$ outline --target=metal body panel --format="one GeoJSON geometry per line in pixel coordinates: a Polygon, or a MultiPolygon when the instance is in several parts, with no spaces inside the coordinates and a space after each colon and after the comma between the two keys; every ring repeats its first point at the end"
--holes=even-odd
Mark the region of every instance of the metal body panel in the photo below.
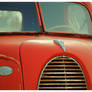
{"type": "MultiPolygon", "coordinates": [[[[0,85],[4,84],[3,88],[5,86],[3,89],[24,89],[33,90],[37,89],[37,86],[40,74],[42,70],[45,65],[50,59],[55,57],[64,55],[67,56],[74,58],[80,65],[85,75],[87,82],[89,91],[90,90],[92,90],[92,50],[92,37],[88,38],[87,37],[89,36],[83,36],[83,38],[75,34],[75,36],[73,35],[70,36],[65,33],[58,33],[57,35],[53,35],[57,33],[54,32],[50,32],[50,34],[46,34],[44,33],[36,35],[33,32],[33,36],[29,35],[16,34],[16,32],[14,36],[11,32],[9,36],[7,32],[6,35],[2,34],[0,34],[0,55],[1,55],[0,59],[4,58],[3,62],[0,61],[0,66],[5,65],[9,65],[15,69],[14,74],[16,75],[11,75],[7,77],[4,77],[0,76],[0,85]],[[53,40],[63,40],[64,42],[65,48],[66,50],[64,54],[64,52],[59,45],[54,42],[53,40]],[[7,63],[7,59],[11,59],[8,57],[10,57],[12,58],[14,63],[15,63],[13,66],[11,62],[7,63]],[[8,85],[4,86],[6,82],[9,85],[7,86],[8,85]],[[8,86],[12,84],[12,87],[8,86]],[[17,67],[16,69],[16,65],[17,64],[17,67]],[[18,72],[17,70],[18,67],[18,72]]],[[[80,3],[87,7],[90,13],[90,14],[92,18],[92,6],[90,3],[84,2],[86,3],[80,3]]],[[[42,22],[39,17],[40,17],[40,15],[38,14],[39,16],[38,15],[40,25],[42,26],[42,22]]],[[[39,8],[38,8],[37,11],[41,9],[39,8]]],[[[42,11],[38,12],[39,13],[41,12],[42,11]]],[[[2,88],[0,88],[1,90],[2,88]]]]}
{"type": "Polygon", "coordinates": [[[33,36],[4,36],[0,37],[0,42],[3,44],[0,47],[1,48],[0,53],[1,54],[7,55],[16,59],[20,69],[21,73],[21,83],[22,89],[33,89],[37,89],[37,85],[40,74],[42,69],[47,62],[52,58],[57,57],[55,56],[60,56],[64,55],[69,56],[73,58],[79,63],[83,70],[84,74],[85,74],[88,86],[88,89],[92,89],[92,70],[92,51],[91,53],[92,45],[92,40],[90,39],[75,38],[73,37],[71,38],[67,37],[49,36],[41,35],[37,37],[33,36]],[[66,50],[65,54],[63,51],[60,46],[53,41],[56,39],[63,40],[65,45],[66,50]],[[20,58],[19,56],[21,56],[21,59],[18,58],[20,58]],[[8,39],[8,43],[7,45],[7,41],[8,39]],[[21,67],[22,65],[22,69],[21,67]],[[22,74],[23,72],[23,76],[22,74]],[[23,87],[24,84],[24,88],[23,87]],[[19,54],[20,52],[20,55],[19,54]]]}

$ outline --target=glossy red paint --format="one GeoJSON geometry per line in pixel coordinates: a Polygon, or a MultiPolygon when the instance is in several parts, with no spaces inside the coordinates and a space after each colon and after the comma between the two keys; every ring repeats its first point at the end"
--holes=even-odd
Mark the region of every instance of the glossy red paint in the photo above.
{"type": "Polygon", "coordinates": [[[0,90],[9,90],[12,89],[10,90],[17,89],[21,89],[22,88],[21,84],[20,73],[22,71],[18,71],[20,70],[16,60],[13,58],[8,56],[2,55],[0,55],[0,64],[1,68],[3,66],[8,66],[12,68],[13,69],[13,73],[9,75],[5,76],[0,76],[0,90]]]}
{"type": "Polygon", "coordinates": [[[23,45],[22,45],[20,50],[21,54],[21,58],[23,65],[24,79],[25,89],[36,89],[37,87],[38,82],[40,74],[44,66],[48,61],[54,57],[59,56],[60,56],[64,55],[73,57],[81,66],[83,70],[86,77],[87,82],[88,86],[88,89],[92,89],[92,82],[91,80],[92,76],[92,72],[91,74],[92,70],[91,68],[92,64],[91,60],[92,54],[92,52],[90,52],[91,48],[88,48],[87,44],[86,44],[82,41],[79,40],[81,39],[73,39],[75,40],[71,39],[67,38],[67,39],[62,38],[62,40],[63,40],[65,44],[66,52],[64,53],[62,49],[56,44],[55,44],[53,40],[29,40],[23,43],[23,45]],[[88,54],[88,55],[86,58],[85,56],[88,54]]]}
{"type": "MultiPolygon", "coordinates": [[[[6,77],[2,76],[0,76],[0,89],[15,89],[33,90],[37,89],[39,78],[41,72],[47,62],[54,57],[64,55],[69,56],[73,58],[79,63],[82,68],[86,78],[89,90],[92,90],[92,50],[92,39],[84,38],[79,37],[81,36],[72,36],[74,35],[68,36],[63,35],[65,36],[56,35],[56,36],[51,33],[50,35],[46,34],[42,33],[44,34],[35,35],[35,33],[32,34],[34,34],[33,36],[27,35],[4,35],[0,36],[0,66],[4,65],[11,66],[14,70],[13,74],[10,75],[6,77]],[[66,52],[64,54],[64,51],[53,41],[56,39],[63,40],[65,45],[66,52]]],[[[88,3],[84,3],[88,5],[88,8],[92,18],[92,5],[88,3]]],[[[39,17],[38,15],[39,21],[41,21],[39,17]]],[[[62,34],[61,32],[60,34],[62,34]]]]}
{"type": "Polygon", "coordinates": [[[39,8],[38,12],[39,10],[38,14],[41,16],[38,17],[42,18],[40,20],[44,31],[45,27],[43,16],[41,10],[40,3],[37,3],[37,7],[39,8]]]}
{"type": "MultiPolygon", "coordinates": [[[[88,89],[92,89],[92,71],[91,66],[92,68],[92,61],[91,57],[92,53],[91,51],[92,47],[92,40],[90,39],[74,38],[73,36],[72,38],[68,37],[49,36],[48,36],[49,35],[41,35],[37,37],[33,36],[6,36],[0,37],[0,41],[2,44],[0,53],[4,54],[5,55],[9,56],[16,59],[19,66],[20,68],[21,66],[20,62],[23,64],[22,65],[23,77],[22,74],[20,74],[22,82],[21,81],[22,90],[23,88],[23,79],[24,81],[24,89],[37,89],[38,80],[41,72],[45,64],[51,59],[56,56],[60,56],[65,54],[65,55],[73,57],[81,66],[83,70],[86,77],[87,82],[88,86],[88,89]],[[59,39],[64,41],[66,50],[66,53],[64,53],[62,49],[53,41],[55,39],[59,39]],[[21,62],[19,58],[19,52],[20,52],[21,60],[21,62]],[[7,45],[4,45],[7,43],[7,39],[9,41],[7,45]],[[19,49],[20,47],[20,50],[19,49]]],[[[11,85],[14,87],[16,85],[11,85]]],[[[13,83],[15,84],[17,82],[13,83]]],[[[8,87],[7,89],[9,89],[8,87]]],[[[20,69],[21,71],[21,68],[20,69]]]]}
{"type": "Polygon", "coordinates": [[[39,24],[41,27],[41,19],[39,13],[39,11],[37,3],[35,3],[36,11],[38,15],[37,17],[38,17],[39,24]]]}
{"type": "Polygon", "coordinates": [[[44,40],[46,41],[42,40],[27,40],[29,41],[24,41],[26,42],[22,43],[20,50],[21,60],[23,65],[24,79],[25,89],[36,89],[37,87],[38,82],[40,74],[44,66],[53,56],[62,55],[64,53],[62,49],[57,45],[52,41],[54,40],[49,41],[51,40],[44,40]]]}

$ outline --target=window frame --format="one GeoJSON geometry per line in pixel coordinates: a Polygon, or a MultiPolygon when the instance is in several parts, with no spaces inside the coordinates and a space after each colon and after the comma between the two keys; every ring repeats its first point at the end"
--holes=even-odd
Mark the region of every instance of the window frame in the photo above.
{"type": "MultiPolygon", "coordinates": [[[[46,33],[52,33],[53,34],[53,33],[64,33],[65,32],[47,31],[45,27],[45,22],[44,23],[43,14],[42,13],[40,2],[38,2],[39,14],[41,18],[41,23],[43,28],[43,32],[46,32],[46,33]]],[[[91,10],[92,10],[92,5],[90,4],[90,2],[68,2],[68,3],[76,3],[81,5],[84,6],[88,11],[92,23],[92,13],[91,10]]],[[[71,34],[77,34],[77,33],[71,33],[71,34]]],[[[68,33],[68,32],[67,33],[68,33]]],[[[79,33],[78,34],[79,34],[79,33]]],[[[81,34],[80,34],[81,35],[81,34]]],[[[88,34],[87,35],[88,35],[88,34]]]]}

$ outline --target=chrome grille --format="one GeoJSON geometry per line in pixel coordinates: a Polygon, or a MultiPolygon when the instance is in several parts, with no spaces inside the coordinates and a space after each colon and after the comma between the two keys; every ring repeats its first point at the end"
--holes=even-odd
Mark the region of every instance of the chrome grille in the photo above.
{"type": "Polygon", "coordinates": [[[40,77],[38,85],[38,89],[43,90],[85,90],[87,89],[87,85],[86,82],[85,77],[80,66],[74,59],[70,57],[62,56],[63,57],[59,56],[61,57],[57,57],[47,63],[42,72],[40,77]]]}

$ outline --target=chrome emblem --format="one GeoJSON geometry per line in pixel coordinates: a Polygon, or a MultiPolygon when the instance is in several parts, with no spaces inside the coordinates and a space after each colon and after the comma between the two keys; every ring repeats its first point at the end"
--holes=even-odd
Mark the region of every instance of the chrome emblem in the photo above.
{"type": "Polygon", "coordinates": [[[13,69],[11,67],[7,66],[0,66],[0,76],[5,76],[9,75],[13,73],[13,69]]]}
{"type": "Polygon", "coordinates": [[[54,40],[54,42],[58,44],[63,50],[65,53],[65,49],[64,42],[63,40],[54,40]]]}

